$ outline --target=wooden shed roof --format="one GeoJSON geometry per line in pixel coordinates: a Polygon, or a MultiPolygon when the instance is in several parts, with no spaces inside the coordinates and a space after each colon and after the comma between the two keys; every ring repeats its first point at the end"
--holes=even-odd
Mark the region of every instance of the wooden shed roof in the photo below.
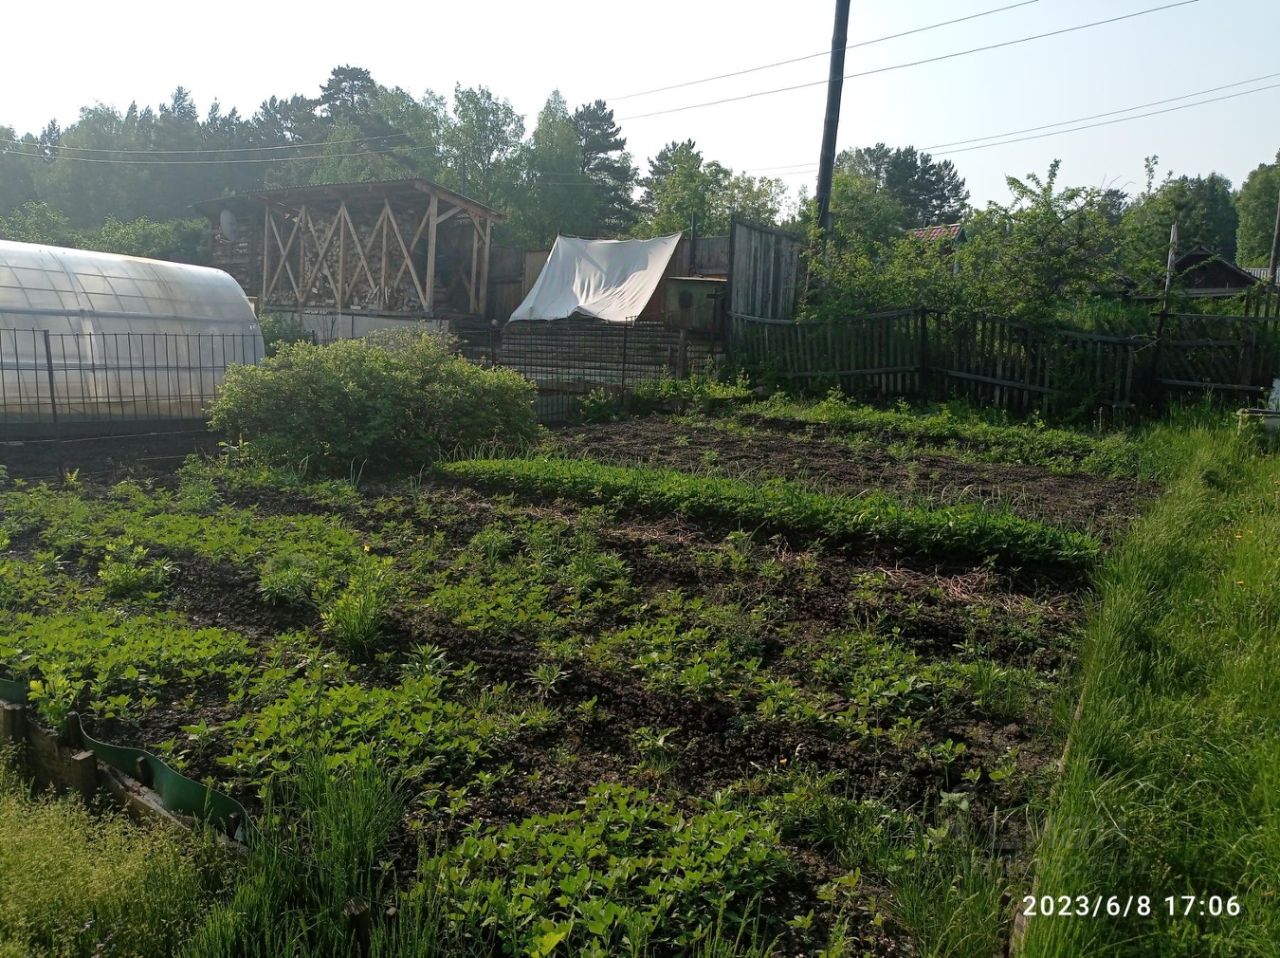
{"type": "Polygon", "coordinates": [[[223,208],[245,208],[254,201],[275,203],[281,205],[345,202],[350,206],[365,203],[380,205],[385,201],[413,199],[434,194],[453,205],[496,221],[505,220],[504,214],[478,201],[423,178],[318,184],[249,191],[231,196],[197,202],[193,207],[208,216],[216,217],[223,208]]]}

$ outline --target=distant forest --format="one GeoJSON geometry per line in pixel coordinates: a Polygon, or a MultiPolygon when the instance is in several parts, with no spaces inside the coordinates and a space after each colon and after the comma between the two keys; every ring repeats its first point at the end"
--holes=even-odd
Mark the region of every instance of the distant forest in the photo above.
{"type": "MultiPolygon", "coordinates": [[[[77,121],[64,129],[52,122],[37,134],[0,125],[0,237],[200,262],[206,256],[202,221],[193,218],[192,203],[242,191],[283,186],[423,176],[507,212],[497,242],[529,248],[547,246],[558,233],[592,236],[648,236],[685,229],[695,220],[704,236],[726,231],[731,216],[803,230],[812,216],[806,193],[790,195],[781,179],[749,175],[704,156],[694,140],[670,142],[639,166],[608,104],[599,99],[573,108],[555,91],[530,125],[506,100],[484,87],[456,87],[449,98],[430,91],[421,96],[379,84],[367,69],[341,65],[314,95],[271,96],[249,117],[213,103],[202,118],[189,91],[181,87],[158,109],[131,104],[124,112],[102,105],[83,108],[77,121]]],[[[1245,265],[1265,264],[1270,250],[1280,160],[1256,168],[1238,191],[1219,173],[1156,179],[1156,158],[1150,157],[1146,189],[1135,195],[1104,189],[1084,188],[1090,206],[1113,225],[1143,262],[1158,260],[1172,219],[1178,218],[1185,246],[1202,244],[1245,265]]],[[[906,147],[875,145],[839,154],[832,208],[843,240],[869,248],[885,247],[910,228],[970,219],[984,210],[970,210],[965,181],[953,164],[906,147]]]]}
{"type": "Polygon", "coordinates": [[[199,258],[199,224],[190,223],[191,203],[247,190],[307,184],[424,177],[500,209],[510,216],[497,240],[530,247],[547,245],[558,232],[580,235],[651,235],[686,228],[695,214],[703,232],[724,231],[731,213],[774,224],[784,217],[787,195],[781,180],[744,175],[705,158],[693,142],[671,143],[649,161],[649,175],[641,175],[609,107],[601,100],[571,109],[558,92],[551,95],[528,131],[526,119],[489,89],[456,87],[450,99],[430,91],[421,97],[377,83],[368,70],[347,66],[336,68],[317,94],[269,98],[249,117],[214,103],[202,118],[189,91],[181,87],[158,110],[133,104],[124,112],[103,105],[83,108],[78,121],[64,129],[52,122],[41,132],[20,134],[0,125],[0,235],[33,241],[139,247],[131,251],[199,258]]]}

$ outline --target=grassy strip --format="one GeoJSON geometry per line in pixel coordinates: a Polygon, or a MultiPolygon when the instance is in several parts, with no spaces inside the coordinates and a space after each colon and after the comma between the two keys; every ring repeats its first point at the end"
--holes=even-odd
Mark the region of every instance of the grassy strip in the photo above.
{"type": "Polygon", "coordinates": [[[213,847],[171,830],[134,825],[121,816],[98,818],[76,800],[32,797],[29,787],[18,778],[4,754],[0,754],[0,874],[4,881],[4,894],[0,896],[0,957],[7,958],[28,955],[170,955],[175,943],[199,926],[214,897],[206,872],[215,859],[213,847]]]}
{"type": "Polygon", "coordinates": [[[884,409],[849,402],[837,395],[816,403],[805,403],[778,397],[742,408],[741,417],[800,422],[829,427],[841,433],[900,441],[961,455],[978,461],[1035,465],[1057,470],[1085,471],[1123,475],[1140,471],[1139,446],[1121,434],[1097,436],[1071,430],[1034,425],[994,423],[963,407],[941,406],[932,411],[906,408],[884,409]]]}
{"type": "Polygon", "coordinates": [[[1085,570],[1095,558],[1099,547],[1089,536],[975,506],[953,506],[935,509],[910,507],[881,494],[856,497],[825,495],[788,482],[752,483],[734,479],[691,475],[672,470],[613,466],[585,460],[545,459],[484,459],[457,461],[440,467],[449,476],[489,488],[571,498],[581,502],[617,504],[636,511],[742,524],[769,532],[824,538],[842,547],[878,543],[906,553],[932,557],[984,561],[992,559],[1005,568],[1054,566],[1074,570],[1085,570]]]}
{"type": "Polygon", "coordinates": [[[1052,808],[1051,827],[1038,850],[1038,894],[1058,896],[1115,896],[1150,895],[1151,917],[1080,918],[1030,917],[1021,955],[1189,956],[1274,954],[1280,934],[1280,693],[1280,461],[1258,455],[1230,429],[1158,430],[1150,439],[1167,462],[1181,463],[1165,497],[1142,519],[1100,573],[1101,605],[1088,630],[1080,711],[1052,808]],[[1239,914],[1212,917],[1210,896],[1236,897],[1239,914]],[[1197,895],[1190,905],[1175,897],[1172,918],[1166,896],[1197,895]]]}

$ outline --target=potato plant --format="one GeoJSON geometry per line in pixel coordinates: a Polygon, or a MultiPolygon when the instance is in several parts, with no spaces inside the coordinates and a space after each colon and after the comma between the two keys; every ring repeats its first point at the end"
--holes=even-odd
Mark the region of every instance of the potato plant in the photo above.
{"type": "MultiPolygon", "coordinates": [[[[148,747],[246,802],[260,822],[262,842],[184,931],[186,955],[698,955],[962,953],[970,941],[985,955],[1007,934],[1001,900],[1021,883],[1030,854],[1024,822],[1044,805],[1048,768],[1060,746],[1046,704],[1061,689],[1085,606],[1082,584],[1105,547],[1094,538],[1005,509],[943,504],[875,491],[849,496],[763,475],[726,476],[712,449],[695,450],[698,470],[653,469],[580,458],[457,459],[398,482],[325,478],[315,459],[280,460],[255,435],[168,477],[0,488],[0,670],[32,687],[35,708],[52,724],[75,707],[95,736],[148,747]]],[[[961,419],[948,440],[932,420],[898,442],[965,444],[965,455],[1022,455],[1035,444],[961,419]]],[[[1038,452],[1083,464],[1114,449],[1047,436],[1038,452]]],[[[328,362],[284,349],[277,367],[306,382],[328,362]]],[[[383,357],[343,358],[358,367],[399,376],[383,357]]],[[[350,397],[373,415],[376,396],[350,397]]]]}

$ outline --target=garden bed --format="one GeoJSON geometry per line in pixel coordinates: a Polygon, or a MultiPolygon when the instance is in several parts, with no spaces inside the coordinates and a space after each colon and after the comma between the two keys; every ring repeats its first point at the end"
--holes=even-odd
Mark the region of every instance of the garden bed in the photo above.
{"type": "Polygon", "coordinates": [[[180,475],[120,484],[8,487],[0,495],[0,669],[44,683],[36,708],[78,707],[93,735],[148,748],[259,809],[263,788],[315,748],[340,767],[371,754],[405,780],[408,799],[388,851],[407,888],[420,844],[514,895],[518,875],[554,874],[563,853],[519,836],[568,834],[586,862],[635,855],[627,894],[571,884],[558,903],[533,895],[497,944],[514,950],[564,927],[575,948],[618,948],[621,924],[587,921],[607,899],[650,916],[664,881],[691,912],[657,919],[646,938],[655,953],[681,953],[718,908],[752,924],[752,941],[800,954],[843,939],[855,954],[943,946],[959,933],[998,945],[1011,919],[1003,900],[1027,867],[1027,838],[1062,743],[1049,704],[1061,693],[1086,605],[1080,576],[1027,575],[1022,563],[999,560],[1002,537],[1082,569],[1093,559],[1083,536],[1034,521],[1046,515],[1083,527],[1120,520],[1141,493],[1123,479],[1026,473],[1015,513],[1035,489],[1044,511],[1015,515],[936,511],[990,497],[960,485],[965,464],[909,466],[889,458],[852,465],[823,441],[649,419],[561,432],[552,441],[564,452],[706,472],[707,459],[743,463],[712,508],[628,508],[635,471],[610,472],[614,494],[596,497],[586,485],[503,487],[477,463],[459,463],[410,483],[363,488],[310,481],[241,461],[189,465],[180,475]],[[797,491],[782,511],[764,478],[814,480],[828,490],[909,494],[909,500],[854,500],[797,491]],[[610,845],[642,807],[646,850],[610,845]],[[674,823],[705,832],[725,864],[697,879],[712,853],[674,823]],[[948,891],[958,866],[974,894],[958,899],[948,891]],[[524,871],[478,865],[509,859],[524,871]]]}
{"type": "Polygon", "coordinates": [[[902,454],[887,440],[866,440],[852,447],[838,433],[798,421],[756,420],[754,426],[736,426],[715,420],[696,420],[655,416],[621,422],[592,424],[556,430],[548,446],[562,455],[659,466],[702,474],[793,479],[823,490],[856,494],[879,490],[939,504],[982,503],[1004,507],[1026,517],[1056,522],[1109,535],[1127,524],[1153,492],[1149,484],[1127,477],[1113,477],[1092,472],[1053,470],[1035,465],[973,461],[927,451],[902,454]]]}

